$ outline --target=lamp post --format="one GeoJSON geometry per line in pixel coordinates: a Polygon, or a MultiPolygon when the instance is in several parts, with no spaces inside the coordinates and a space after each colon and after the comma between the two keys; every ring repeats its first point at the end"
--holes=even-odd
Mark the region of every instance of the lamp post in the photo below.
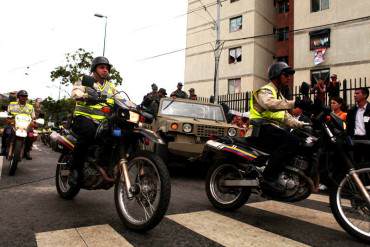
{"type": "Polygon", "coordinates": [[[104,36],[104,40],[103,53],[103,57],[105,53],[106,34],[107,24],[107,19],[108,17],[97,13],[93,16],[100,18],[105,18],[105,23],[104,36]]]}

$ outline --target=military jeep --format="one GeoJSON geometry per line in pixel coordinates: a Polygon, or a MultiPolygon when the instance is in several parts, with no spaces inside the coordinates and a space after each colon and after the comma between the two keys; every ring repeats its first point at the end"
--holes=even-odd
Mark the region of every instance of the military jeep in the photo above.
{"type": "Polygon", "coordinates": [[[152,124],[148,127],[161,136],[166,143],[166,150],[162,150],[160,154],[166,159],[171,159],[181,157],[189,160],[198,158],[203,151],[204,145],[207,140],[223,136],[228,136],[232,137],[240,135],[238,127],[227,123],[223,109],[220,105],[185,99],[178,99],[164,98],[161,99],[155,119],[152,124]]]}

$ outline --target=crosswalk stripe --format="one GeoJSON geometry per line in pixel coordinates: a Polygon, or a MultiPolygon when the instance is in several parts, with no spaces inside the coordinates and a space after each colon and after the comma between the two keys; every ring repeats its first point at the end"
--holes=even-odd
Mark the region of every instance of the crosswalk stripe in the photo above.
{"type": "Polygon", "coordinates": [[[83,247],[102,247],[106,246],[113,247],[132,247],[132,245],[124,238],[111,227],[108,225],[97,225],[95,226],[85,227],[47,232],[39,233],[36,234],[37,247],[65,247],[69,246],[78,247],[83,247]]]}
{"type": "Polygon", "coordinates": [[[328,203],[329,203],[329,197],[325,195],[317,194],[312,194],[306,199],[308,199],[321,202],[328,203]]]}
{"type": "Polygon", "coordinates": [[[308,246],[304,244],[293,240],[247,224],[211,211],[202,211],[198,212],[170,215],[166,217],[177,223],[182,225],[191,230],[206,237],[207,238],[225,246],[308,246]]]}
{"type": "Polygon", "coordinates": [[[1,177],[3,165],[4,156],[0,156],[0,179],[1,181],[1,177]]]}
{"type": "Polygon", "coordinates": [[[275,213],[284,216],[297,219],[314,224],[322,226],[339,231],[343,231],[336,221],[332,214],[312,209],[293,205],[291,204],[283,203],[275,201],[266,201],[262,202],[259,202],[246,204],[246,206],[251,207],[258,209],[275,213]]]}

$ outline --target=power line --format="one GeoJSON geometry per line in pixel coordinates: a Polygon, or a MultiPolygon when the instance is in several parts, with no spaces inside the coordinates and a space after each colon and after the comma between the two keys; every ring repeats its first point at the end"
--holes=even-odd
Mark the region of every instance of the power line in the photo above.
{"type": "MultiPolygon", "coordinates": [[[[288,31],[288,33],[292,33],[310,30],[313,29],[331,26],[334,25],[342,24],[351,22],[362,21],[370,20],[370,16],[364,16],[366,17],[356,18],[352,19],[338,22],[334,22],[329,24],[326,24],[315,26],[304,28],[293,30],[288,31]]],[[[208,41],[210,42],[203,43],[180,49],[160,54],[138,60],[138,61],[142,61],[151,59],[171,54],[181,51],[186,50],[197,47],[207,44],[211,44],[212,46],[212,41],[208,41]]],[[[261,38],[275,35],[275,33],[268,33],[270,34],[265,34],[253,36],[239,38],[222,40],[220,41],[227,42],[243,40],[261,38]]],[[[208,29],[205,29],[194,32],[195,33],[203,31],[205,31],[208,29]]],[[[192,34],[194,33],[189,33],[192,34]]]]}
{"type": "Polygon", "coordinates": [[[204,9],[212,20],[215,25],[216,21],[213,17],[208,10],[208,9],[203,3],[201,0],[198,0],[203,7],[204,9]]]}

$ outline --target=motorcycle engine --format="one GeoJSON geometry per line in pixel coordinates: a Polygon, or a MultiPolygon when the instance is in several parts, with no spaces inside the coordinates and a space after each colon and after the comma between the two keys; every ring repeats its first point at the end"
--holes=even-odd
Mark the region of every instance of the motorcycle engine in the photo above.
{"type": "Polygon", "coordinates": [[[305,160],[304,157],[300,156],[296,156],[292,161],[292,166],[298,168],[298,169],[303,171],[307,169],[308,169],[309,165],[309,161],[305,160]]]}
{"type": "Polygon", "coordinates": [[[103,181],[103,179],[99,171],[89,163],[87,161],[84,166],[83,173],[83,178],[84,176],[83,183],[83,187],[87,189],[94,189],[100,185],[103,181]]]}

